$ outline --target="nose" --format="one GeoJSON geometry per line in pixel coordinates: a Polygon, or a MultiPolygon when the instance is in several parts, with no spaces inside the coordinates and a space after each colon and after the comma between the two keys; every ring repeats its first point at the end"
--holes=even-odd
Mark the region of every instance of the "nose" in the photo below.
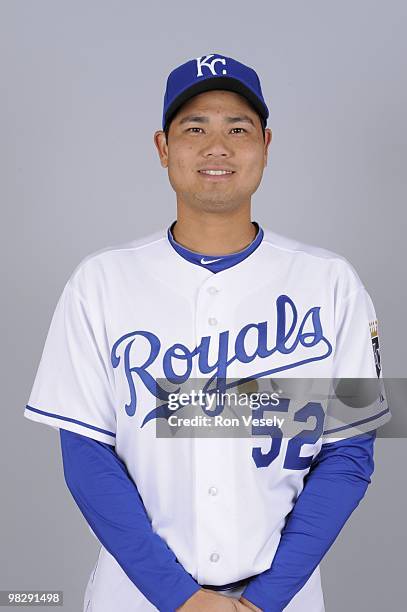
{"type": "Polygon", "coordinates": [[[204,147],[202,152],[205,157],[229,157],[232,152],[230,148],[222,135],[214,135],[207,140],[204,147]]]}

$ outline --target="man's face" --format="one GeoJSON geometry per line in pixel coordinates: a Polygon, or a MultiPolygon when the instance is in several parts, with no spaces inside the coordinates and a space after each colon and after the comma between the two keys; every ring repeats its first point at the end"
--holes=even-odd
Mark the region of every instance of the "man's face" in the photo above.
{"type": "Polygon", "coordinates": [[[271,138],[271,129],[266,129],[264,141],[260,118],[247,101],[237,93],[220,90],[206,92],[196,95],[184,104],[171,122],[166,145],[163,131],[155,132],[155,142],[159,151],[162,167],[168,167],[169,180],[177,195],[178,202],[209,212],[232,210],[249,203],[251,196],[259,186],[267,159],[267,153],[271,138]],[[216,176],[204,174],[205,169],[229,170],[231,174],[216,176]]]}

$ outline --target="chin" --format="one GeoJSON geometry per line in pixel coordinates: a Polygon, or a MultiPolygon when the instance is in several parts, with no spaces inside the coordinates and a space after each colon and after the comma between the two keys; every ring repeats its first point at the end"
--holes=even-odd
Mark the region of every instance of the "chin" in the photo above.
{"type": "Polygon", "coordinates": [[[204,212],[231,212],[236,210],[240,208],[242,204],[235,201],[228,200],[212,199],[196,199],[194,203],[194,208],[198,209],[204,212]]]}

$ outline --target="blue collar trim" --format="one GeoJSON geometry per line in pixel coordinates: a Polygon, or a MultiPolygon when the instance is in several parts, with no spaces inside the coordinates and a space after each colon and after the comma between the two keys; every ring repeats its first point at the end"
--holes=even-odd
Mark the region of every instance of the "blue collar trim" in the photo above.
{"type": "Polygon", "coordinates": [[[257,232],[256,236],[253,240],[244,250],[234,253],[223,255],[209,255],[195,252],[188,249],[176,242],[173,236],[172,231],[176,221],[174,221],[168,229],[167,232],[168,239],[172,247],[183,257],[190,262],[216,273],[231,267],[239,263],[251,254],[261,243],[264,235],[263,229],[255,222],[253,222],[257,228],[257,232]]]}

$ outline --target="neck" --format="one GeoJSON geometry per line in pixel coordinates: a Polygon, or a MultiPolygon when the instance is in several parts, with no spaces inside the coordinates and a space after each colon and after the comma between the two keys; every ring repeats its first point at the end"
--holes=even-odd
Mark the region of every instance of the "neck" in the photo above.
{"type": "Polygon", "coordinates": [[[256,228],[250,220],[250,210],[233,212],[226,215],[202,212],[184,212],[181,216],[178,211],[177,220],[172,231],[175,240],[189,250],[208,255],[224,255],[240,251],[247,247],[254,239],[256,235],[256,228]]]}

